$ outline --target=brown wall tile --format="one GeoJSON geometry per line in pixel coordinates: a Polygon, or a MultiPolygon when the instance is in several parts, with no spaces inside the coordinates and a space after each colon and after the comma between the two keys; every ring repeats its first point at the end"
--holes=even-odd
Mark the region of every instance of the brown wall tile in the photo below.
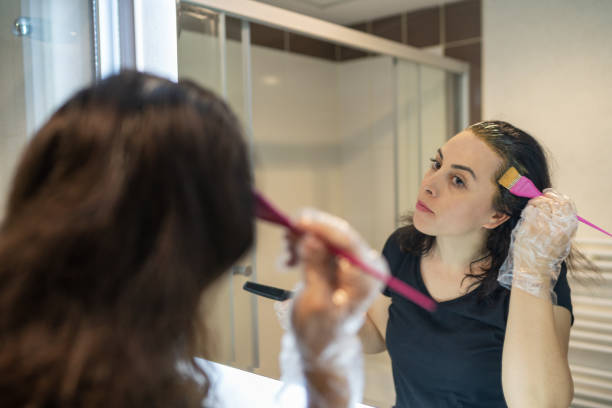
{"type": "Polygon", "coordinates": [[[283,50],[285,48],[284,43],[284,32],[280,30],[266,26],[255,23],[250,23],[251,35],[251,44],[274,48],[283,50]]]}
{"type": "Polygon", "coordinates": [[[363,23],[359,23],[348,26],[350,28],[358,31],[367,32],[367,23],[365,22],[361,22],[363,23]]]}
{"type": "MultiPolygon", "coordinates": [[[[352,48],[345,47],[343,46],[339,46],[338,60],[343,61],[361,58],[368,56],[368,53],[363,51],[352,48]]],[[[349,28],[364,32],[367,32],[367,23],[360,23],[349,26],[349,28]]]]}
{"type": "Polygon", "coordinates": [[[292,33],[290,33],[289,46],[290,51],[293,52],[334,61],[336,60],[336,48],[335,44],[312,38],[292,33]]]}
{"type": "Polygon", "coordinates": [[[440,11],[439,7],[434,7],[411,12],[406,14],[407,34],[407,44],[417,47],[421,47],[434,46],[440,44],[440,11]]]}
{"type": "Polygon", "coordinates": [[[478,43],[454,47],[449,47],[445,49],[445,55],[449,57],[468,62],[470,65],[470,123],[475,123],[482,120],[481,103],[481,44],[479,41],[478,43]]]}
{"type": "Polygon", "coordinates": [[[377,19],[372,22],[372,34],[381,37],[398,42],[402,42],[402,26],[401,15],[394,15],[394,16],[377,19]]]}
{"type": "Polygon", "coordinates": [[[481,0],[467,0],[459,2],[447,4],[444,5],[445,35],[444,41],[447,43],[481,36],[481,0]]]}
{"type": "Polygon", "coordinates": [[[351,48],[340,46],[339,48],[339,52],[337,60],[340,61],[345,61],[350,60],[367,57],[369,55],[367,52],[351,48]]]}

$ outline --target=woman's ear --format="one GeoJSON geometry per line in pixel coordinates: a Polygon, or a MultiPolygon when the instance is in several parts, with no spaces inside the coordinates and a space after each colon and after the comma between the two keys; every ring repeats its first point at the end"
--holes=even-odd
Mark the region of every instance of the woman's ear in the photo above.
{"type": "Polygon", "coordinates": [[[511,217],[507,214],[499,211],[495,211],[493,215],[492,215],[487,223],[483,225],[484,228],[489,229],[494,229],[508,220],[511,217]]]}

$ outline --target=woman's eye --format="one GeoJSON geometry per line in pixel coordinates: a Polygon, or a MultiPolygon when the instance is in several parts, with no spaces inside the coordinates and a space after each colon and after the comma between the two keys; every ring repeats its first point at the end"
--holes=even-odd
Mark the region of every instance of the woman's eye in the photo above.
{"type": "Polygon", "coordinates": [[[465,185],[465,184],[461,178],[457,176],[453,176],[452,180],[454,184],[460,187],[464,187],[465,185]]]}
{"type": "Polygon", "coordinates": [[[437,159],[431,158],[430,161],[432,162],[431,167],[432,169],[436,170],[440,169],[441,165],[441,164],[437,159]]]}

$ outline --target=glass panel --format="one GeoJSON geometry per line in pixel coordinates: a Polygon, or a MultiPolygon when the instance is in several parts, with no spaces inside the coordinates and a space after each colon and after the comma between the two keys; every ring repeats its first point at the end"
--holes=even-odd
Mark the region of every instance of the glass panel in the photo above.
{"type": "Polygon", "coordinates": [[[244,112],[243,54],[241,37],[242,21],[231,17],[225,17],[225,42],[220,41],[219,34],[221,27],[221,15],[212,11],[183,4],[180,9],[179,20],[178,63],[179,78],[188,78],[224,97],[242,122],[245,123],[244,112]]]}
{"type": "Polygon", "coordinates": [[[408,211],[412,210],[416,202],[423,171],[422,167],[420,147],[421,143],[421,121],[420,117],[421,111],[419,75],[419,66],[415,63],[399,60],[396,65],[397,87],[396,97],[397,101],[397,169],[398,219],[408,211]]]}
{"type": "MultiPolygon", "coordinates": [[[[254,262],[254,253],[249,253],[239,262],[237,267],[243,270],[251,271],[245,274],[234,275],[232,280],[234,319],[235,351],[235,361],[234,366],[251,370],[259,365],[258,356],[258,340],[257,331],[259,319],[257,313],[257,299],[241,288],[247,280],[257,281],[257,275],[258,265],[254,262]]],[[[242,123],[245,131],[245,139],[249,139],[250,120],[248,114],[246,80],[248,75],[244,52],[248,51],[249,45],[242,42],[242,35],[248,35],[248,23],[226,16],[225,23],[226,39],[225,44],[226,50],[225,55],[226,99],[242,123]]]]}
{"type": "Polygon", "coordinates": [[[191,79],[219,94],[222,94],[221,83],[221,60],[220,42],[218,37],[219,23],[219,14],[200,8],[192,8],[188,6],[182,5],[179,14],[178,65],[179,77],[191,79]]]}
{"type": "Polygon", "coordinates": [[[397,147],[398,189],[398,218],[414,210],[421,180],[430,163],[429,158],[433,157],[437,149],[445,143],[447,139],[460,131],[459,77],[437,68],[419,65],[408,61],[398,61],[396,74],[397,78],[397,122],[398,136],[397,147]]]}
{"type": "Polygon", "coordinates": [[[447,90],[446,75],[445,71],[437,68],[426,66],[420,66],[420,91],[421,133],[421,156],[420,165],[423,172],[429,165],[429,158],[433,157],[437,149],[444,144],[447,139],[451,136],[448,131],[447,106],[447,90]]]}
{"type": "MultiPolygon", "coordinates": [[[[348,220],[374,248],[380,248],[394,228],[394,143],[395,121],[393,59],[387,56],[372,55],[331,43],[252,24],[253,117],[256,186],[284,211],[293,215],[306,205],[339,215],[348,220]]],[[[261,283],[292,290],[300,276],[298,272],[279,274],[277,260],[282,246],[283,231],[277,227],[259,223],[257,247],[258,278],[261,283]]],[[[275,378],[279,376],[278,358],[282,333],[270,300],[259,299],[260,350],[260,368],[258,373],[275,378]]],[[[376,356],[368,356],[366,364],[366,402],[393,402],[393,387],[388,359],[384,353],[376,356]]]]}
{"type": "Polygon", "coordinates": [[[449,138],[463,130],[463,127],[461,115],[461,80],[460,75],[451,73],[446,73],[446,106],[447,128],[447,134],[449,138]]]}
{"type": "Polygon", "coordinates": [[[0,2],[0,85],[3,91],[0,97],[0,188],[0,216],[4,215],[4,204],[16,161],[29,136],[75,91],[93,80],[91,21],[89,3],[77,0],[10,0],[0,2]]]}
{"type": "MultiPolygon", "coordinates": [[[[205,9],[182,5],[179,17],[178,70],[180,78],[188,78],[224,97],[228,102],[243,124],[246,125],[243,77],[243,65],[242,22],[205,9]],[[224,38],[220,37],[222,30],[226,33],[224,38]]],[[[250,253],[233,268],[233,274],[229,274],[206,294],[203,298],[212,300],[201,306],[209,333],[206,344],[212,344],[212,349],[204,350],[207,358],[241,368],[251,369],[257,362],[256,320],[252,318],[256,311],[255,300],[241,289],[246,280],[255,278],[250,253]]]]}

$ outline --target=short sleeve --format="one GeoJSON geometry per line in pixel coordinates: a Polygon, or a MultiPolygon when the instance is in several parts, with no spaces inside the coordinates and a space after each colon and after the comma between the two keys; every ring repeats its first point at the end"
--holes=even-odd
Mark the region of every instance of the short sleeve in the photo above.
{"type": "MultiPolygon", "coordinates": [[[[395,231],[387,240],[383,248],[382,255],[386,260],[389,266],[390,272],[392,276],[396,277],[400,265],[402,260],[403,254],[400,248],[398,238],[398,231],[395,231]]],[[[388,297],[391,297],[391,292],[387,286],[383,289],[382,294],[388,297]]]]}
{"type": "Polygon", "coordinates": [[[574,320],[573,309],[571,299],[571,289],[570,289],[567,277],[567,266],[565,262],[562,262],[561,270],[556,284],[553,290],[557,297],[557,305],[564,307],[570,311],[571,317],[571,321],[573,325],[574,320]]]}

